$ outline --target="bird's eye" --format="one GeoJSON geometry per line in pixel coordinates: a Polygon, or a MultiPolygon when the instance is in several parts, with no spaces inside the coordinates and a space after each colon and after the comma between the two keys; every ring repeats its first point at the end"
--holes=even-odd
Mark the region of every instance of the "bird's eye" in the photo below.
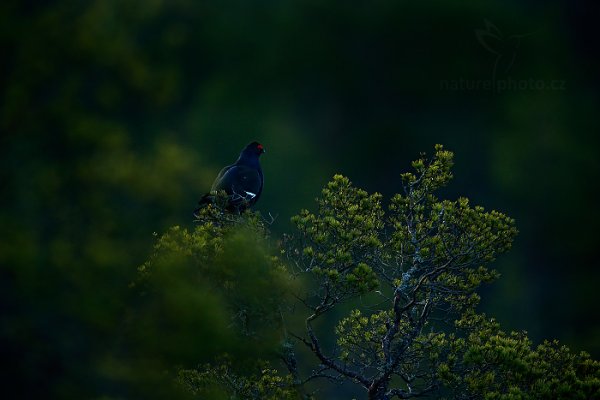
{"type": "Polygon", "coordinates": [[[263,150],[263,145],[262,144],[258,144],[257,147],[259,150],[263,150]]]}

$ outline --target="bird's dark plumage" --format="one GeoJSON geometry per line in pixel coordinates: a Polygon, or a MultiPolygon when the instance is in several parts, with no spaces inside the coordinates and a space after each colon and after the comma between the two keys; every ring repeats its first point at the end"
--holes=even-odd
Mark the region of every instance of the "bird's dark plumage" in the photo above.
{"type": "Polygon", "coordinates": [[[211,188],[211,191],[202,197],[199,203],[201,207],[195,211],[194,215],[205,205],[214,203],[216,194],[221,191],[225,191],[227,198],[226,210],[240,212],[255,204],[261,195],[264,183],[263,173],[259,161],[259,156],[265,152],[263,145],[257,142],[252,142],[243,149],[235,163],[222,169],[215,180],[211,188]]]}

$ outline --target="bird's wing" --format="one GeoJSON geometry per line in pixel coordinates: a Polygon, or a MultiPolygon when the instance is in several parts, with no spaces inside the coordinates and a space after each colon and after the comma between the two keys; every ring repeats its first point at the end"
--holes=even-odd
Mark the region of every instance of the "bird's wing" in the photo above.
{"type": "Polygon", "coordinates": [[[224,190],[224,189],[220,187],[220,183],[222,180],[224,176],[230,169],[234,167],[234,165],[231,165],[224,167],[219,173],[215,179],[211,188],[211,192],[222,190],[224,190]]]}
{"type": "Polygon", "coordinates": [[[262,179],[258,170],[242,165],[235,165],[225,171],[221,177],[215,183],[214,190],[224,190],[229,194],[237,194],[245,198],[254,198],[258,196],[262,188],[262,179]]]}

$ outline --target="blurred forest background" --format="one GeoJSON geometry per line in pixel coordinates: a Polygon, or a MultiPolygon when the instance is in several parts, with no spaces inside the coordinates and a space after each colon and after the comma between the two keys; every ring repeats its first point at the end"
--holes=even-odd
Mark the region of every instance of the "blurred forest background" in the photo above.
{"type": "Polygon", "coordinates": [[[573,1],[404,2],[381,0],[368,2],[318,1],[227,1],[159,0],[25,1],[0,1],[0,164],[0,290],[2,357],[15,374],[2,377],[28,391],[53,387],[57,396],[77,393],[72,377],[90,385],[102,385],[81,366],[93,364],[110,376],[113,364],[100,356],[121,321],[116,317],[138,267],[149,256],[155,232],[162,233],[171,225],[192,226],[192,210],[221,167],[234,161],[243,146],[254,139],[264,144],[268,153],[261,159],[267,183],[257,209],[278,216],[271,228],[275,237],[290,229],[289,218],[302,207],[313,207],[313,199],[335,172],[347,175],[357,186],[389,196],[399,189],[399,174],[409,169],[410,161],[439,142],[456,153],[455,179],[445,193],[450,199],[463,195],[489,209],[494,208],[515,218],[520,232],[512,251],[495,264],[503,277],[485,291],[481,309],[497,317],[505,329],[526,329],[534,340],[556,338],[575,349],[600,357],[599,234],[600,214],[596,193],[600,172],[598,111],[600,67],[597,34],[598,3],[573,1]]]}

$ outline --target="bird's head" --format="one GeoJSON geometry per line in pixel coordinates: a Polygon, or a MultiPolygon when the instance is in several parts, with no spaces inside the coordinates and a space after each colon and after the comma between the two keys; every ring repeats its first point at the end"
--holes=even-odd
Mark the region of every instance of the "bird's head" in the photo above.
{"type": "Polygon", "coordinates": [[[243,153],[255,155],[259,156],[265,152],[264,146],[260,143],[255,141],[247,145],[243,151],[243,153]]]}

